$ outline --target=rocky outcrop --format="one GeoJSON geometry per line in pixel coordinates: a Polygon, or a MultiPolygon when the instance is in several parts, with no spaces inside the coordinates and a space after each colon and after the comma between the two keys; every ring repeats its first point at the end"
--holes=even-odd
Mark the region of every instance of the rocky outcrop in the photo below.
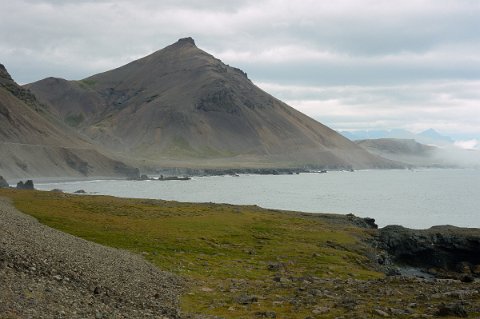
{"type": "MultiPolygon", "coordinates": [[[[37,110],[45,106],[39,103],[34,94],[32,94],[29,90],[22,87],[16,84],[8,72],[3,64],[0,64],[0,87],[5,89],[15,96],[15,97],[37,110]]],[[[9,109],[4,108],[5,111],[9,109]]]]}
{"type": "Polygon", "coordinates": [[[3,176],[0,176],[0,188],[8,188],[9,186],[9,185],[5,179],[4,180],[3,176]]]}
{"type": "Polygon", "coordinates": [[[24,183],[23,181],[19,181],[17,184],[16,188],[18,189],[29,190],[34,190],[34,185],[32,180],[28,180],[24,183]]]}
{"type": "Polygon", "coordinates": [[[379,236],[380,244],[388,253],[393,261],[398,264],[418,267],[436,275],[447,275],[453,273],[480,277],[480,229],[462,228],[451,226],[435,226],[426,230],[414,230],[405,228],[401,226],[388,226],[379,230],[379,236]]]}
{"type": "Polygon", "coordinates": [[[349,222],[350,222],[354,225],[361,228],[372,229],[377,229],[379,226],[375,223],[375,219],[368,217],[358,217],[352,214],[347,214],[346,216],[349,222]]]}

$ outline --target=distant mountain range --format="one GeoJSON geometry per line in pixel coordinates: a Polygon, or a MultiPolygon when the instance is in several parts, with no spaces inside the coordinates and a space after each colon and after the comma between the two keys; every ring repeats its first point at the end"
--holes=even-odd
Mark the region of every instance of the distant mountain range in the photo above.
{"type": "Polygon", "coordinates": [[[303,167],[307,166],[327,168],[385,168],[400,167],[401,165],[371,154],[336,132],[294,109],[255,86],[243,71],[227,65],[197,47],[193,39],[185,38],[150,55],[113,70],[98,74],[79,81],[69,81],[57,78],[48,78],[25,86],[45,105],[51,114],[77,133],[87,137],[103,149],[115,154],[129,163],[138,166],[163,167],[204,167],[208,168],[247,167],[303,167]]]}
{"type": "Polygon", "coordinates": [[[392,138],[403,139],[413,139],[420,143],[439,146],[454,144],[454,140],[450,137],[442,135],[433,129],[429,129],[419,133],[413,133],[406,130],[400,129],[393,129],[391,130],[374,130],[352,131],[341,131],[340,133],[352,141],[370,139],[392,138]]]}
{"type": "Polygon", "coordinates": [[[480,151],[474,150],[468,150],[459,148],[452,145],[444,145],[440,147],[431,145],[427,145],[419,143],[413,139],[383,138],[374,139],[356,140],[357,145],[361,146],[371,153],[397,162],[403,163],[412,167],[425,167],[448,168],[480,168],[480,151]]]}

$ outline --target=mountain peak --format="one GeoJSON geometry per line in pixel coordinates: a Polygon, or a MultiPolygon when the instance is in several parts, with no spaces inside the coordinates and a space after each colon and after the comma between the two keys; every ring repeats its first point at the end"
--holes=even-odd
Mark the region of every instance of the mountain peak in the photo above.
{"type": "Polygon", "coordinates": [[[190,37],[184,37],[186,38],[181,38],[176,42],[179,44],[187,44],[191,45],[196,46],[195,43],[194,39],[190,37]]]}
{"type": "Polygon", "coordinates": [[[0,85],[3,82],[13,82],[13,80],[3,64],[0,64],[0,85]]]}

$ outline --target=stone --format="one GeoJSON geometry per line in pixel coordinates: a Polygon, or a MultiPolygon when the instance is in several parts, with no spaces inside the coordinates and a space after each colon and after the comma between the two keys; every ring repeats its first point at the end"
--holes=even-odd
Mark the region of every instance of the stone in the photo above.
{"type": "Polygon", "coordinates": [[[464,275],[460,278],[461,282],[468,283],[474,282],[474,280],[475,280],[473,276],[469,275],[464,275]]]}
{"type": "Polygon", "coordinates": [[[457,303],[453,304],[445,305],[447,304],[441,304],[438,308],[436,315],[442,317],[452,316],[461,317],[468,317],[468,314],[465,309],[461,304],[457,303]]]}
{"type": "Polygon", "coordinates": [[[254,295],[242,295],[237,298],[237,302],[240,304],[246,305],[251,304],[257,302],[258,302],[258,297],[254,295]]]}
{"type": "Polygon", "coordinates": [[[282,267],[283,269],[283,264],[278,262],[271,262],[267,265],[267,269],[270,271],[279,271],[282,267]]]}
{"type": "Polygon", "coordinates": [[[480,275],[480,264],[476,264],[478,265],[473,266],[472,273],[476,275],[480,275]]]}
{"type": "Polygon", "coordinates": [[[331,308],[318,306],[316,307],[312,310],[312,314],[318,315],[325,314],[331,311],[330,310],[330,309],[331,308]]]}
{"type": "Polygon", "coordinates": [[[390,315],[384,311],[380,309],[374,309],[374,313],[380,316],[385,317],[390,317],[390,315]]]}
{"type": "Polygon", "coordinates": [[[276,313],[273,311],[257,311],[256,313],[255,311],[255,316],[258,318],[277,318],[276,313]]]}
{"type": "Polygon", "coordinates": [[[460,273],[469,274],[471,273],[471,264],[466,262],[461,262],[456,265],[456,271],[460,273]]]}

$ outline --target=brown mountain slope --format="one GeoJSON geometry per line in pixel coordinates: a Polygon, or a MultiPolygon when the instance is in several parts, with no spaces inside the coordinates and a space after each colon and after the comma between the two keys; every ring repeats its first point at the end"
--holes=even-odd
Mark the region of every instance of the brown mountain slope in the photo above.
{"type": "Polygon", "coordinates": [[[357,168],[376,167],[392,167],[396,164],[372,155],[327,127],[299,112],[256,87],[241,70],[226,65],[209,54],[197,48],[192,38],[185,38],[159,51],[114,70],[92,76],[81,81],[68,81],[50,78],[26,86],[46,103],[50,104],[66,121],[107,148],[120,153],[166,165],[209,166],[298,166],[311,165],[334,168],[351,167],[357,168]]]}
{"type": "Polygon", "coordinates": [[[0,64],[0,174],[8,178],[68,176],[117,175],[123,175],[131,169],[121,162],[113,160],[98,152],[91,144],[77,136],[77,134],[62,125],[49,120],[49,114],[45,106],[39,103],[34,95],[16,84],[10,76],[4,66],[0,64]]]}

